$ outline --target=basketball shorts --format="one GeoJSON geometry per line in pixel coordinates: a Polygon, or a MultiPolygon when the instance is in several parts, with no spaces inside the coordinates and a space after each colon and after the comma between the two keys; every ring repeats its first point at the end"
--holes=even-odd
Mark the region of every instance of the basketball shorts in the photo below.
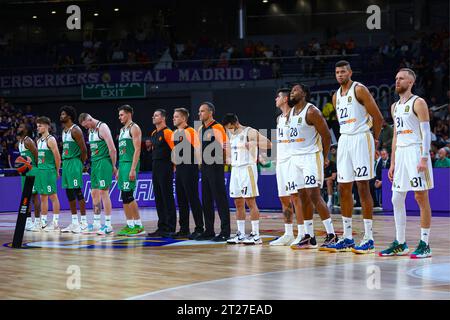
{"type": "Polygon", "coordinates": [[[298,181],[294,181],[296,177],[290,172],[291,165],[289,159],[277,161],[276,166],[276,174],[278,193],[278,197],[284,197],[289,196],[298,192],[298,181]]]}
{"type": "Polygon", "coordinates": [[[91,189],[103,189],[101,190],[107,189],[111,186],[112,182],[113,168],[110,158],[104,158],[99,160],[91,162],[91,177],[90,175],[91,183],[91,189]]]}
{"type": "Polygon", "coordinates": [[[231,198],[250,198],[259,196],[259,192],[257,183],[258,177],[257,168],[256,164],[246,166],[232,167],[231,172],[230,180],[229,193],[231,198]]]}
{"type": "Polygon", "coordinates": [[[373,137],[371,133],[369,131],[352,135],[342,134],[339,139],[337,153],[337,181],[341,183],[347,183],[357,181],[369,180],[374,178],[375,152],[375,146],[373,137]]]}
{"type": "Polygon", "coordinates": [[[62,189],[73,189],[82,188],[83,186],[82,174],[83,168],[83,164],[79,158],[74,158],[70,159],[65,159],[62,163],[62,189]]]}
{"type": "MultiPolygon", "coordinates": [[[[33,167],[30,171],[26,173],[26,176],[35,176],[35,179],[32,190],[32,194],[37,194],[37,185],[38,173],[38,169],[37,167],[33,167]]],[[[25,182],[25,176],[21,176],[21,186],[22,190],[23,190],[25,182]]]]}
{"type": "Polygon", "coordinates": [[[137,178],[139,171],[139,163],[138,163],[135,171],[136,173],[136,178],[133,182],[129,180],[129,176],[131,169],[132,162],[119,162],[119,174],[118,179],[119,189],[122,191],[135,191],[137,178]]]}
{"type": "Polygon", "coordinates": [[[403,147],[397,146],[395,153],[395,165],[393,182],[392,186],[392,190],[401,192],[414,191],[420,191],[433,189],[434,184],[431,158],[429,157],[427,162],[428,168],[423,172],[419,173],[416,166],[420,163],[422,145],[415,144],[417,145],[412,145],[403,147]]]}
{"type": "Polygon", "coordinates": [[[48,195],[55,194],[57,191],[57,174],[56,169],[40,169],[38,168],[37,176],[37,180],[35,183],[37,192],[41,195],[48,195]]]}
{"type": "Polygon", "coordinates": [[[323,155],[320,151],[312,154],[294,155],[290,158],[290,173],[294,176],[294,180],[298,186],[297,189],[311,188],[322,187],[323,183],[324,172],[323,163],[323,155]]]}

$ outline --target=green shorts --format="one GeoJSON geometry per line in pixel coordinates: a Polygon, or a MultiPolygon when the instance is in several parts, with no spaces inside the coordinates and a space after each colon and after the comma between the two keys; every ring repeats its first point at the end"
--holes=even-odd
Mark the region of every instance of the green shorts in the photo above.
{"type": "MultiPolygon", "coordinates": [[[[34,184],[32,190],[32,194],[37,194],[37,180],[38,169],[37,167],[33,167],[26,175],[27,176],[35,176],[35,179],[34,184]]],[[[23,189],[25,181],[25,176],[21,176],[21,182],[22,192],[23,190],[23,189]]]]}
{"type": "Polygon", "coordinates": [[[83,182],[82,178],[83,164],[79,158],[74,158],[70,159],[65,159],[62,163],[62,189],[74,189],[83,188],[83,182]]]}
{"type": "Polygon", "coordinates": [[[119,175],[118,179],[119,189],[122,191],[134,191],[136,187],[137,176],[139,171],[139,163],[137,164],[136,171],[136,178],[133,182],[129,180],[129,176],[131,169],[132,162],[119,162],[119,175]]]}
{"type": "Polygon", "coordinates": [[[37,192],[38,193],[42,195],[48,195],[55,194],[57,191],[57,174],[56,169],[39,169],[38,167],[38,171],[36,177],[37,177],[37,181],[35,181],[36,188],[37,192]]]}
{"type": "Polygon", "coordinates": [[[112,182],[113,168],[110,158],[104,158],[91,163],[91,177],[90,175],[91,183],[91,189],[103,189],[101,190],[107,189],[111,186],[112,182]]]}

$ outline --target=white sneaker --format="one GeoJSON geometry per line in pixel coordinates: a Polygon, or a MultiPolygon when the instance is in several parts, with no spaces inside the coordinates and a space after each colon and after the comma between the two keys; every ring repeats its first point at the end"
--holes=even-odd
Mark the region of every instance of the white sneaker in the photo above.
{"type": "Polygon", "coordinates": [[[45,230],[48,226],[48,221],[44,222],[45,221],[41,220],[41,226],[42,230],[45,230]]]}
{"type": "Polygon", "coordinates": [[[284,234],[284,235],[275,240],[270,242],[270,245],[273,246],[290,246],[293,241],[295,240],[293,235],[288,235],[284,234]]]}
{"type": "Polygon", "coordinates": [[[99,230],[98,229],[97,235],[105,235],[112,234],[114,232],[112,227],[110,226],[103,225],[99,230]]]}
{"type": "Polygon", "coordinates": [[[83,233],[81,234],[97,234],[98,230],[99,231],[101,226],[99,225],[89,224],[85,230],[81,232],[83,233]]]}
{"type": "Polygon", "coordinates": [[[61,229],[60,229],[59,225],[54,222],[52,222],[46,226],[44,230],[46,231],[44,232],[60,232],[61,229]]]}
{"type": "Polygon", "coordinates": [[[81,223],[77,225],[76,225],[74,229],[73,228],[72,233],[77,234],[83,233],[83,232],[87,230],[88,226],[86,223],[81,223]]]}
{"type": "Polygon", "coordinates": [[[238,231],[236,234],[236,236],[227,240],[227,244],[238,244],[243,243],[243,242],[245,239],[245,235],[243,235],[238,231]]]}
{"type": "Polygon", "coordinates": [[[252,233],[242,242],[246,245],[252,245],[261,244],[263,243],[261,239],[258,235],[252,233]]]}
{"type": "Polygon", "coordinates": [[[74,231],[78,226],[79,228],[79,224],[77,224],[71,223],[69,226],[61,230],[61,233],[70,233],[74,232],[74,231]]]}
{"type": "Polygon", "coordinates": [[[32,226],[28,231],[35,232],[41,232],[43,228],[42,229],[42,225],[40,221],[35,220],[34,224],[32,226]]]}
{"type": "Polygon", "coordinates": [[[25,231],[31,231],[32,228],[34,224],[32,220],[27,220],[25,227],[25,231]]]}
{"type": "Polygon", "coordinates": [[[303,236],[300,234],[298,234],[298,235],[295,239],[291,244],[292,245],[297,245],[302,239],[304,235],[303,236]]]}

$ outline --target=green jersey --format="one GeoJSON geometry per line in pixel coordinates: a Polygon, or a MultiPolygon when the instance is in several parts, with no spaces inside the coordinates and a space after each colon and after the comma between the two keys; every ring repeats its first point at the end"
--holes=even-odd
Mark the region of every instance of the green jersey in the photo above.
{"type": "Polygon", "coordinates": [[[104,140],[100,135],[99,131],[100,127],[103,123],[99,121],[94,129],[89,130],[89,141],[91,153],[91,161],[93,162],[106,158],[110,158],[108,146],[104,140]]]}
{"type": "Polygon", "coordinates": [[[133,121],[130,125],[121,129],[119,137],[119,162],[131,162],[133,161],[133,157],[135,150],[133,143],[133,140],[131,134],[131,127],[136,124],[134,124],[133,121]]]}
{"type": "Polygon", "coordinates": [[[24,139],[19,142],[19,149],[20,155],[26,159],[26,157],[30,157],[31,159],[31,164],[34,166],[36,166],[36,161],[35,157],[31,151],[26,148],[25,143],[24,143],[27,138],[29,138],[27,135],[24,139]]]}
{"type": "Polygon", "coordinates": [[[49,135],[45,138],[41,137],[38,141],[37,147],[38,149],[38,165],[39,169],[56,169],[56,165],[55,160],[53,153],[48,146],[48,139],[53,136],[49,135]]]}
{"type": "Polygon", "coordinates": [[[62,158],[63,160],[75,158],[80,158],[81,154],[81,151],[79,146],[72,136],[72,129],[76,127],[77,127],[74,123],[67,131],[63,130],[62,134],[63,148],[62,158]]]}

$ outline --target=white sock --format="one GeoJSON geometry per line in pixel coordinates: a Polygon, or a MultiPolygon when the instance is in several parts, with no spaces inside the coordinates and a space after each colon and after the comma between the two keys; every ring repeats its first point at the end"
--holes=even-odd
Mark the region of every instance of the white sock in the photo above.
{"type": "Polygon", "coordinates": [[[59,214],[53,214],[53,220],[54,224],[58,225],[59,221],[59,214]]]}
{"type": "Polygon", "coordinates": [[[37,223],[41,223],[41,218],[39,217],[35,217],[34,222],[37,223]]]}
{"type": "Polygon", "coordinates": [[[100,219],[101,221],[101,215],[99,214],[94,214],[94,218],[93,225],[98,226],[100,226],[101,223],[100,219]]]}
{"type": "Polygon", "coordinates": [[[335,233],[333,223],[331,217],[327,219],[322,221],[323,224],[326,230],[327,234],[333,234],[335,233]]]}
{"type": "Polygon", "coordinates": [[[105,225],[108,227],[112,227],[111,222],[111,215],[105,215],[105,225]]]}
{"type": "Polygon", "coordinates": [[[258,236],[259,236],[259,220],[253,220],[251,221],[252,227],[252,233],[258,236]]]}
{"type": "Polygon", "coordinates": [[[421,228],[421,240],[425,242],[428,246],[429,242],[430,228],[421,228]]]}
{"type": "Polygon", "coordinates": [[[293,224],[285,224],[285,235],[289,235],[293,236],[293,224]]]}
{"type": "Polygon", "coordinates": [[[86,215],[82,215],[81,218],[81,223],[86,224],[87,224],[87,220],[86,215]]]}
{"type": "Polygon", "coordinates": [[[238,230],[239,231],[241,235],[245,235],[245,220],[237,220],[237,224],[238,230]]]}
{"type": "Polygon", "coordinates": [[[127,220],[127,225],[131,228],[133,228],[135,224],[134,225],[134,220],[127,220]]]}
{"type": "Polygon", "coordinates": [[[44,215],[45,214],[41,215],[41,218],[42,222],[44,225],[47,224],[48,219],[47,221],[47,215],[46,214],[44,215]]]}
{"type": "Polygon", "coordinates": [[[137,221],[135,218],[134,223],[137,227],[138,226],[142,227],[142,224],[141,219],[137,219],[137,221]]]}
{"type": "Polygon", "coordinates": [[[72,214],[72,224],[78,225],[79,224],[78,215],[76,214],[72,214]]]}
{"type": "Polygon", "coordinates": [[[406,192],[400,192],[394,191],[392,196],[392,200],[394,215],[396,230],[396,239],[400,244],[404,244],[406,241],[405,237],[406,223],[406,208],[405,206],[406,192]]]}
{"type": "Polygon", "coordinates": [[[364,238],[367,239],[373,240],[373,220],[371,219],[363,219],[364,221],[364,225],[365,233],[364,238]]]}
{"type": "Polygon", "coordinates": [[[32,218],[31,217],[27,217],[26,222],[26,224],[31,224],[32,222],[32,218]]]}
{"type": "Polygon", "coordinates": [[[352,218],[344,217],[343,215],[342,219],[343,221],[343,225],[344,233],[343,231],[344,238],[349,239],[353,239],[352,234],[352,218]]]}
{"type": "Polygon", "coordinates": [[[314,229],[313,220],[305,220],[304,223],[305,229],[305,233],[309,235],[311,236],[309,237],[314,237],[314,229]]]}
{"type": "Polygon", "coordinates": [[[298,237],[300,237],[302,239],[304,237],[305,233],[305,228],[304,224],[299,224],[298,227],[298,237]]]}

